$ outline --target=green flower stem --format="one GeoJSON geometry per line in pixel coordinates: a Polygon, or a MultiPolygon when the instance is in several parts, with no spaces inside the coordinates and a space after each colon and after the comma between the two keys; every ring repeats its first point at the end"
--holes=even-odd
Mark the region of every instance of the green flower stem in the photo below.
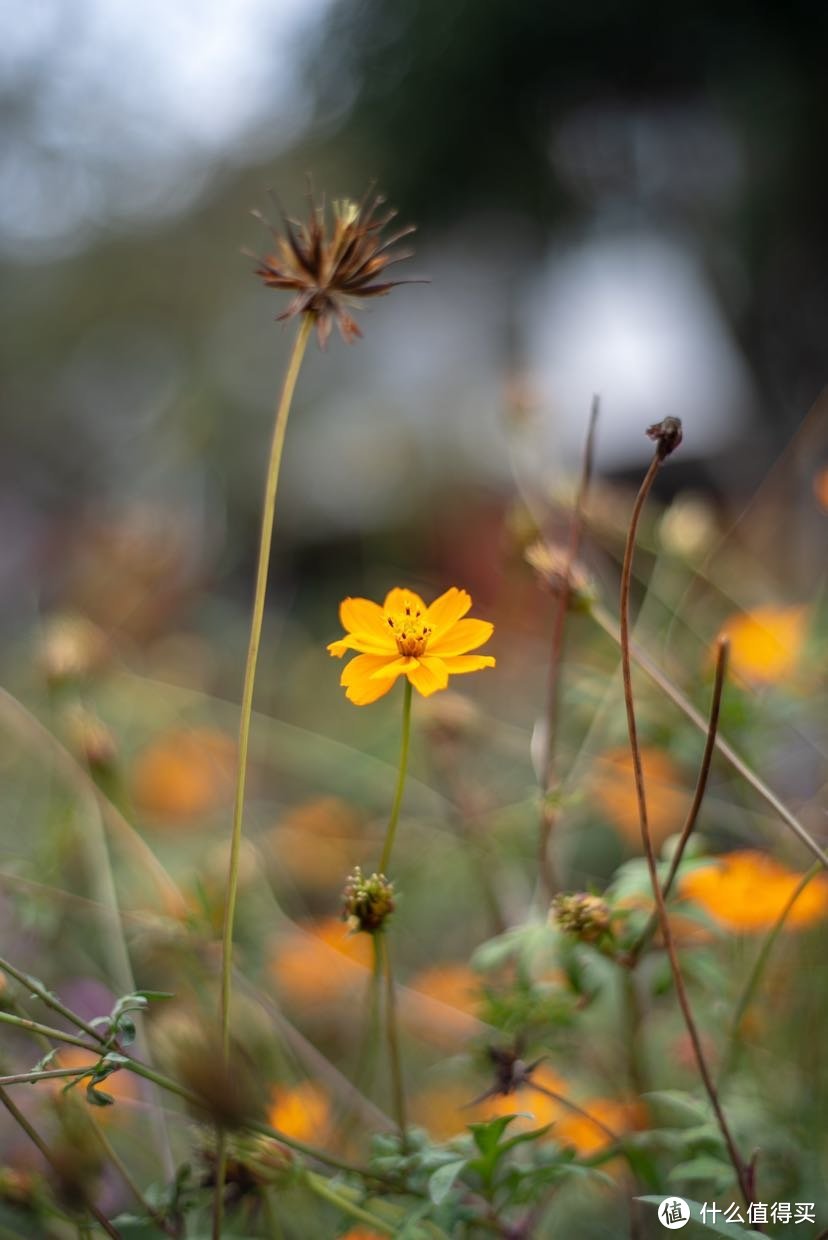
{"type": "Polygon", "coordinates": [[[0,1077],[0,1087],[23,1083],[35,1083],[41,1080],[54,1079],[69,1077],[82,1077],[90,1074],[91,1066],[18,1073],[0,1077]]]}
{"type": "Polygon", "coordinates": [[[99,1047],[89,1046],[88,1041],[67,1033],[25,1018],[16,1016],[10,1013],[0,1011],[0,1023],[12,1025],[36,1036],[41,1036],[83,1048],[97,1054],[99,1047]]]}
{"type": "Polygon", "coordinates": [[[728,1048],[723,1061],[718,1083],[720,1090],[723,1082],[734,1068],[738,1055],[741,1026],[747,1011],[756,994],[772,950],[784,928],[787,919],[796,902],[811,880],[822,872],[823,868],[821,862],[816,862],[802,876],[779,915],[775,923],[764,939],[735,1010],[728,1039],[728,1048]]]}
{"type": "MultiPolygon", "coordinates": [[[[67,1008],[37,979],[30,976],[0,956],[0,970],[12,977],[30,994],[41,1000],[45,1005],[66,1019],[77,1028],[82,1030],[95,1041],[104,1042],[106,1038],[100,1031],[67,1008]]],[[[79,1041],[78,1045],[85,1045],[79,1041]]]]}
{"type": "Polygon", "coordinates": [[[405,1150],[407,1125],[405,1099],[396,1015],[396,996],[389,948],[387,938],[383,931],[379,931],[374,937],[374,948],[381,961],[385,984],[385,1011],[386,1033],[392,1089],[394,1113],[400,1133],[401,1148],[405,1150]]]}
{"type": "Polygon", "coordinates": [[[407,770],[409,750],[411,717],[412,691],[411,682],[405,677],[401,745],[397,782],[380,863],[379,872],[387,875],[399,818],[407,770]]]}
{"type": "Polygon", "coordinates": [[[306,314],[302,319],[288,364],[276,414],[267,472],[253,608],[242,695],[236,784],[222,946],[221,1001],[222,1046],[226,1058],[229,1052],[232,951],[249,742],[256,669],[262,630],[278,482],[288,417],[297,380],[314,321],[313,316],[306,314]]]}
{"type": "Polygon", "coordinates": [[[396,1225],[389,1223],[361,1207],[349,1198],[342,1190],[338,1191],[333,1188],[324,1177],[308,1172],[304,1181],[309,1189],[320,1198],[326,1201],[341,1211],[385,1234],[392,1236],[397,1233],[396,1225]]]}

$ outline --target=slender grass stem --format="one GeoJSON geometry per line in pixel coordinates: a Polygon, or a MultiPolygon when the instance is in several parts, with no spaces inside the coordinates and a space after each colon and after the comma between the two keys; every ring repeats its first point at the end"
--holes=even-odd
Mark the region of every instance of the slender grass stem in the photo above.
{"type": "MultiPolygon", "coordinates": [[[[61,1169],[50,1149],[22,1113],[8,1096],[4,1090],[0,1087],[0,1102],[36,1147],[44,1159],[60,1178],[61,1169]]],[[[120,1240],[120,1234],[106,1217],[90,1199],[82,1185],[78,1184],[76,1188],[83,1198],[86,1209],[104,1231],[115,1240],[120,1240]]]]}
{"type": "Polygon", "coordinates": [[[42,1080],[56,1079],[70,1077],[82,1077],[90,1072],[90,1067],[76,1067],[72,1068],[54,1069],[39,1071],[34,1071],[0,1076],[0,1087],[24,1083],[36,1083],[42,1080]]]}
{"type": "Polygon", "coordinates": [[[558,817],[558,808],[551,803],[551,796],[555,780],[555,766],[560,700],[560,673],[563,656],[566,622],[571,594],[571,573],[578,554],[583,530],[586,501],[593,470],[595,432],[599,410],[598,396],[593,398],[587,435],[585,443],[581,475],[571,521],[564,570],[553,621],[547,687],[546,724],[546,741],[541,780],[542,797],[538,852],[539,879],[542,899],[550,900],[557,886],[555,868],[549,853],[551,840],[558,817]]]}
{"type": "MultiPolygon", "coordinates": [[[[226,1062],[229,1056],[233,939],[238,882],[249,744],[255,681],[263,623],[279,475],[289,414],[296,385],[314,320],[312,314],[305,314],[302,318],[288,363],[276,412],[266,477],[253,605],[242,693],[235,794],[222,942],[220,1012],[222,1050],[226,1062]]],[[[217,1135],[217,1166],[214,1202],[213,1237],[218,1240],[221,1234],[224,1183],[226,1168],[226,1142],[220,1131],[217,1135]]]]}
{"type": "Polygon", "coordinates": [[[31,995],[38,998],[46,1006],[60,1015],[95,1041],[104,1043],[105,1037],[100,1030],[84,1020],[60,1002],[58,998],[47,989],[40,980],[30,976],[0,956],[0,970],[9,975],[28,991],[31,995]]]}
{"type": "Polygon", "coordinates": [[[152,1207],[121,1157],[117,1152],[100,1125],[94,1118],[89,1116],[90,1126],[105,1155],[115,1168],[144,1212],[159,1228],[172,1237],[177,1234],[173,1227],[152,1207]]]}
{"type": "Polygon", "coordinates": [[[250,731],[256,671],[262,630],[279,475],[288,417],[297,380],[313,324],[313,316],[304,315],[297,333],[285,376],[277,408],[267,471],[252,615],[242,694],[236,783],[222,945],[221,1010],[222,1045],[226,1059],[229,1050],[233,931],[235,916],[250,731]]]}
{"type": "MultiPolygon", "coordinates": [[[[745,760],[740,757],[726,740],[719,735],[715,742],[717,750],[791,830],[824,868],[828,869],[828,854],[823,850],[793,813],[754,771],[745,760]]],[[[629,646],[630,657],[700,731],[707,733],[708,723],[688,699],[648,654],[631,642],[629,646]]],[[[604,609],[596,605],[590,609],[590,616],[615,643],[620,645],[621,638],[618,625],[604,609]]]]}
{"type": "Polygon", "coordinates": [[[407,1125],[406,1108],[397,1022],[396,1003],[396,995],[390,953],[386,934],[380,930],[374,937],[375,949],[381,958],[382,968],[385,984],[385,1023],[392,1091],[394,1115],[399,1129],[402,1150],[405,1150],[407,1125]]]}
{"type": "Polygon", "coordinates": [[[737,1060],[742,1022],[757,992],[771,953],[783,930],[788,917],[801,894],[812,880],[821,873],[823,868],[819,862],[815,862],[802,876],[780,913],[776,921],[764,939],[734,1012],[728,1039],[728,1044],[719,1076],[719,1089],[733,1070],[737,1060]]]}
{"type": "Polygon", "coordinates": [[[718,1123],[741,1192],[747,1205],[752,1201],[751,1174],[740,1155],[721,1105],[711,1071],[708,1066],[686,990],[658,873],[654,848],[650,833],[643,772],[632,685],[629,617],[632,570],[638,524],[648,495],[665,456],[664,443],[658,442],[656,451],[634,502],[627,537],[621,577],[620,598],[620,634],[622,674],[625,704],[642,840],[655,901],[659,924],[669,959],[677,998],[693,1049],[700,1075],[718,1123]]]}
{"type": "Polygon", "coordinates": [[[403,708],[401,747],[396,787],[380,862],[379,870],[380,874],[387,874],[399,819],[407,770],[409,750],[411,721],[412,689],[411,682],[405,677],[403,708]]]}
{"type": "MultiPolygon", "coordinates": [[[[725,638],[720,638],[717,644],[714,684],[706,739],[693,798],[672,857],[667,877],[662,888],[663,899],[667,900],[680,865],[685,849],[696,823],[706,790],[715,747],[723,691],[729,654],[729,641],[725,638]]],[[[630,951],[626,962],[629,967],[634,967],[658,925],[658,917],[655,910],[630,951]]]]}

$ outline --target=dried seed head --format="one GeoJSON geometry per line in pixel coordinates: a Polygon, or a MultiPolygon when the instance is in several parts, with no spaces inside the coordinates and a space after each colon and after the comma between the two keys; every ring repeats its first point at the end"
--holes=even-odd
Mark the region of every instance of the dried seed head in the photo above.
{"type": "Polygon", "coordinates": [[[673,417],[667,417],[660,422],[654,424],[647,428],[646,432],[647,436],[656,442],[658,455],[662,460],[672,453],[680,444],[683,438],[682,425],[680,419],[673,417]]]}
{"type": "Polygon", "coordinates": [[[115,763],[117,756],[117,743],[111,730],[99,717],[96,713],[82,705],[76,704],[68,709],[64,717],[67,737],[71,750],[94,771],[101,772],[111,769],[115,763]]]}
{"type": "Polygon", "coordinates": [[[550,916],[564,932],[585,942],[595,943],[611,931],[611,911],[606,901],[600,897],[587,893],[558,894],[553,901],[550,916]]]}
{"type": "Polygon", "coordinates": [[[90,621],[81,616],[68,614],[53,617],[47,622],[38,643],[37,662],[50,685],[56,686],[85,679],[99,669],[107,657],[107,641],[102,631],[90,621]]]}
{"type": "Polygon", "coordinates": [[[357,866],[350,875],[343,891],[343,918],[353,932],[375,933],[382,928],[395,907],[394,894],[394,884],[383,875],[374,873],[368,878],[363,876],[361,868],[357,866]]]}
{"type": "Polygon", "coordinates": [[[333,201],[332,224],[328,224],[324,204],[317,205],[309,194],[309,214],[306,223],[283,218],[283,231],[268,225],[275,239],[275,248],[261,262],[256,272],[268,287],[293,292],[295,296],[285,311],[277,317],[282,320],[307,313],[314,319],[320,346],[324,348],[335,321],[344,341],[352,342],[363,334],[345,306],[359,306],[362,299],[385,295],[396,285],[420,281],[377,279],[392,265],[412,256],[409,250],[392,250],[395,244],[415,230],[412,226],[400,229],[383,240],[382,231],[397,215],[393,210],[382,211],[384,200],[368,192],[360,204],[347,199],[333,201]]]}

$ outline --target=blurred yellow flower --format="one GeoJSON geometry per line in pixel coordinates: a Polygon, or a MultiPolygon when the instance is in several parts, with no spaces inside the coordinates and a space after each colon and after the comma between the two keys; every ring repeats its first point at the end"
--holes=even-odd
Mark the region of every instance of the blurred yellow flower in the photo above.
{"type": "Polygon", "coordinates": [[[720,636],[726,636],[730,642],[730,671],[736,677],[759,684],[772,684],[778,682],[795,670],[800,658],[805,639],[809,616],[808,609],[800,606],[779,607],[767,606],[755,609],[751,612],[729,616],[720,630],[720,636]]]}
{"type": "MultiPolygon", "coordinates": [[[[590,793],[608,819],[632,847],[640,850],[641,844],[638,807],[631,754],[627,748],[614,748],[606,751],[595,760],[590,780],[590,793]]],[[[644,776],[650,833],[657,848],[670,835],[681,830],[689,799],[682,787],[681,773],[670,757],[658,748],[644,747],[641,754],[644,776]]]]}
{"type": "Polygon", "coordinates": [[[330,1123],[331,1115],[329,1101],[324,1091],[312,1081],[306,1081],[292,1087],[278,1085],[273,1088],[268,1113],[268,1122],[281,1133],[300,1141],[317,1143],[324,1138],[330,1123]]]}
{"type": "MultiPolygon", "coordinates": [[[[680,894],[702,906],[724,929],[742,933],[766,932],[775,924],[801,879],[801,875],[789,870],[773,858],[756,850],[735,851],[715,859],[711,865],[696,869],[683,877],[679,885],[680,894]]],[[[828,915],[828,877],[818,876],[811,880],[796,900],[785,922],[786,928],[801,928],[811,925],[828,915]]]]}
{"type": "Polygon", "coordinates": [[[356,705],[366,705],[386,694],[400,675],[405,675],[413,686],[425,697],[447,687],[449,675],[467,673],[496,665],[493,657],[467,653],[488,641],[494,626],[487,621],[465,618],[473,602],[466,591],[452,587],[428,606],[416,592],[401,588],[391,589],[382,606],[363,598],[345,598],[340,607],[340,619],[347,636],[328,645],[328,651],[338,658],[351,649],[360,653],[344,668],[341,679],[348,699],[356,705]]]}

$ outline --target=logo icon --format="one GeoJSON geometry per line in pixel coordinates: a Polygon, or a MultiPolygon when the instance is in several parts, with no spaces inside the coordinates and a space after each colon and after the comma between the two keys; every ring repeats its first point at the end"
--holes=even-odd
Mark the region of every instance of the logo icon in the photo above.
{"type": "Polygon", "coordinates": [[[678,1196],[664,1199],[658,1209],[658,1217],[663,1227],[672,1230],[683,1228],[690,1220],[690,1210],[686,1201],[678,1196]]]}

